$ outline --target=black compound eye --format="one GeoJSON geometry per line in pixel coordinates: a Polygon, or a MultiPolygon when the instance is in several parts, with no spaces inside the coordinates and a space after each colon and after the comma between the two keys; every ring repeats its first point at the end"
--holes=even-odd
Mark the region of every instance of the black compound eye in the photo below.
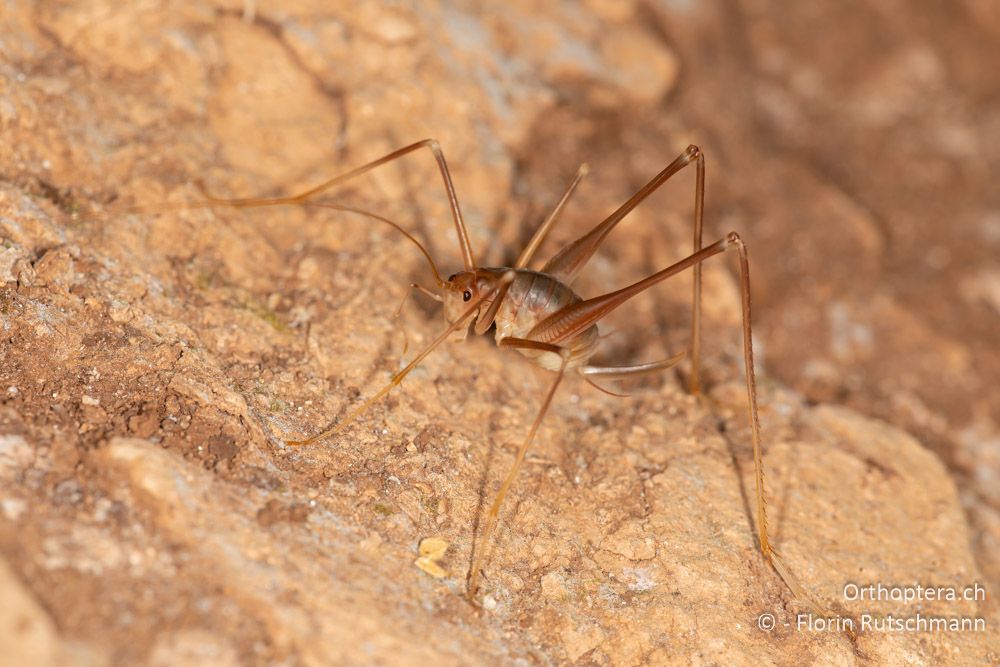
{"type": "Polygon", "coordinates": [[[466,302],[470,301],[472,297],[472,294],[470,290],[465,290],[463,293],[463,300],[466,302]]]}

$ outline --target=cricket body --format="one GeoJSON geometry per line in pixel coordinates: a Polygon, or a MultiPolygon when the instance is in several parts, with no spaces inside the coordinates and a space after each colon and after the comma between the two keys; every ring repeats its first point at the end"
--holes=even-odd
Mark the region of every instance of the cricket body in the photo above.
{"type": "Polygon", "coordinates": [[[584,164],[552,212],[542,223],[512,267],[482,268],[476,263],[448,168],[439,144],[431,139],[414,143],[296,195],[276,198],[224,199],[209,197],[201,206],[246,207],[296,205],[334,209],[373,218],[396,229],[420,249],[434,274],[437,291],[415,284],[411,287],[442,303],[447,326],[383,387],[325,430],[307,439],[285,441],[292,446],[308,445],[333,436],[396,387],[429,354],[448,338],[463,337],[471,330],[482,335],[495,326],[498,347],[512,349],[555,374],[527,434],[521,444],[485,518],[467,582],[468,596],[475,597],[486,551],[495,530],[502,505],[558,387],[567,372],[576,372],[588,381],[625,379],[669,369],[691,354],[690,391],[699,394],[701,262],[732,248],[738,251],[746,389],[754,458],[757,537],[761,553],[795,595],[811,607],[818,608],[770,545],[767,527],[762,452],[751,341],[749,265],[746,247],[735,231],[702,248],[705,170],[704,154],[692,145],[591,231],[564,247],[537,272],[527,267],[587,170],[584,164]],[[691,255],[635,283],[603,295],[584,299],[569,286],[615,226],[630,212],[672,176],[693,163],[696,167],[693,248],[691,255]],[[370,212],[317,200],[318,195],[340,184],[421,148],[428,148],[435,156],[447,194],[465,268],[444,280],[424,246],[399,224],[370,212]],[[691,348],[670,358],[621,367],[590,366],[589,362],[599,343],[597,322],[623,303],[660,282],[689,268],[693,270],[691,348]]]}
{"type": "MultiPolygon", "coordinates": [[[[496,306],[494,320],[497,342],[513,339],[528,340],[532,330],[539,322],[573,304],[583,300],[568,286],[549,274],[523,269],[504,268],[481,269],[452,276],[447,285],[444,297],[445,317],[452,323],[460,314],[467,294],[473,299],[480,295],[485,295],[474,323],[477,329],[487,327],[489,321],[485,316],[496,306]],[[503,300],[499,299],[499,285],[507,275],[512,277],[503,300]]],[[[565,361],[565,370],[576,369],[586,363],[595,352],[598,335],[595,323],[576,336],[564,346],[568,355],[565,361]]],[[[516,350],[547,370],[558,371],[563,364],[562,356],[554,351],[525,347],[521,347],[516,350]]]]}

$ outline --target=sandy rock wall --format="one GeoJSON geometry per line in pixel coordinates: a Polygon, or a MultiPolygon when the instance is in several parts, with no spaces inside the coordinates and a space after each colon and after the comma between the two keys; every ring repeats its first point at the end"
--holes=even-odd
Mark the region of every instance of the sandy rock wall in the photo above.
{"type": "MultiPolygon", "coordinates": [[[[779,550],[812,594],[836,615],[914,615],[912,604],[844,600],[845,582],[961,586],[995,581],[994,404],[988,331],[991,265],[964,242],[937,238],[916,210],[887,227],[879,217],[913,179],[892,186],[884,169],[855,183],[865,145],[886,152],[936,120],[947,154],[926,187],[947,185],[947,159],[961,160],[968,203],[954,218],[966,235],[988,234],[988,198],[973,196],[995,158],[971,140],[990,129],[976,111],[990,83],[969,72],[954,100],[965,125],[935,106],[911,119],[905,111],[925,85],[948,90],[939,60],[959,68],[969,47],[920,51],[920,15],[904,26],[866,78],[834,77],[812,45],[786,36],[825,18],[695,3],[592,3],[540,10],[532,4],[406,6],[350,3],[118,5],[98,2],[7,5],[0,68],[0,597],[9,664],[600,664],[779,663],[964,664],[997,656],[996,601],[928,602],[921,613],[985,620],[986,631],[937,634],[801,630],[795,614],[805,609],[758,556],[752,529],[752,467],[740,380],[738,291],[727,261],[706,265],[706,401],[691,398],[674,375],[644,382],[624,401],[569,381],[560,391],[505,512],[488,560],[481,609],[462,597],[476,528],[544,393],[546,376],[482,339],[445,347],[343,435],[304,449],[284,447],[282,438],[312,433],[383,383],[442,326],[434,303],[418,297],[394,317],[409,282],[430,276],[419,252],[386,228],[330,211],[290,208],[246,211],[166,210],[208,191],[229,195],[292,192],[419,138],[436,136],[450,162],[476,254],[485,265],[510,262],[585,159],[593,170],[542,255],[579,234],[693,141],[709,153],[709,238],[736,227],[750,244],[762,372],[761,396],[772,525],[779,550]],[[849,117],[870,123],[847,162],[824,163],[851,126],[817,134],[832,96],[850,93],[849,117]],[[958,258],[941,269],[945,283],[917,296],[901,288],[924,249],[941,246],[958,258]],[[438,580],[414,566],[419,541],[433,535],[449,542],[438,580]],[[846,403],[917,431],[918,439],[830,402],[846,403]],[[978,297],[949,302],[942,292],[972,277],[978,297]],[[773,614],[774,630],[759,629],[762,614],[773,614]]],[[[634,213],[592,261],[577,288],[594,295],[648,274],[687,252],[693,177],[684,175],[634,213]]],[[[374,210],[414,229],[446,273],[461,265],[444,194],[431,155],[418,153],[340,191],[333,200],[374,210]]],[[[666,356],[686,347],[689,282],[678,278],[610,318],[604,358],[618,364],[666,356]]]]}

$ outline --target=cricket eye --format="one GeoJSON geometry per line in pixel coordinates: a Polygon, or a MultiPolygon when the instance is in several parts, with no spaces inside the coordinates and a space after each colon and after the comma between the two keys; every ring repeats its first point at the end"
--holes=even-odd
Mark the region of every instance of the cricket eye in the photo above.
{"type": "Polygon", "coordinates": [[[465,290],[463,293],[463,301],[467,302],[471,300],[472,296],[472,294],[470,290],[465,290]]]}

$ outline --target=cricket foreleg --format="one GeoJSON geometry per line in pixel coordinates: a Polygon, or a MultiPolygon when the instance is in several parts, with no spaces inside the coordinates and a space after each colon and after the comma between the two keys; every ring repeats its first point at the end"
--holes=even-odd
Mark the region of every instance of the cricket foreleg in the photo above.
{"type": "Polygon", "coordinates": [[[307,445],[326,438],[337,433],[386,395],[395,387],[402,383],[403,379],[414,369],[436,348],[454,332],[463,326],[468,326],[468,322],[484,301],[492,297],[501,287],[509,284],[516,275],[512,271],[503,275],[493,290],[487,292],[471,303],[464,313],[451,324],[430,343],[421,350],[409,364],[392,376],[391,380],[375,394],[366,400],[328,429],[316,435],[303,440],[287,440],[286,444],[292,446],[300,446],[307,445]]]}
{"type": "Polygon", "coordinates": [[[306,190],[292,195],[279,197],[237,198],[221,198],[205,193],[207,206],[226,206],[236,208],[244,208],[303,204],[320,194],[334,187],[406,155],[421,148],[428,148],[433,154],[438,165],[447,195],[466,270],[471,270],[476,266],[466,226],[460,208],[450,173],[443,152],[435,139],[425,139],[399,149],[347,172],[334,177],[306,190]]]}

